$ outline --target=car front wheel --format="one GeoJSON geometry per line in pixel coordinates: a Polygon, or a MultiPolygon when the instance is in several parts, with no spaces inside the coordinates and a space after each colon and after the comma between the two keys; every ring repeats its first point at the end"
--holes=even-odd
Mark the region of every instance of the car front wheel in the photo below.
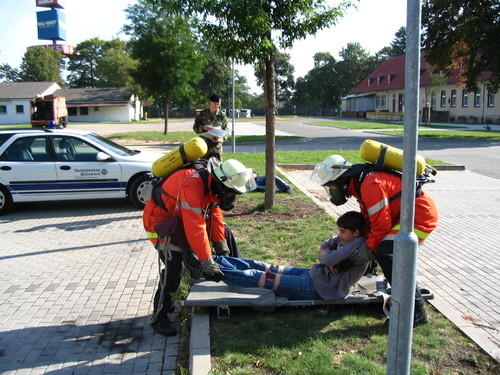
{"type": "Polygon", "coordinates": [[[129,197],[131,201],[134,205],[140,209],[143,209],[148,200],[151,196],[152,186],[151,176],[145,173],[137,177],[130,185],[129,193],[129,197]]]}
{"type": "Polygon", "coordinates": [[[2,215],[8,212],[12,206],[13,202],[11,194],[9,192],[4,186],[0,185],[0,215],[2,215]]]}

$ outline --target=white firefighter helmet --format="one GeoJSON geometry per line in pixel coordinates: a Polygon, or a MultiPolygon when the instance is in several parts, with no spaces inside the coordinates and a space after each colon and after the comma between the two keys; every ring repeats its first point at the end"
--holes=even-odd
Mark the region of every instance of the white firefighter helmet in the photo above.
{"type": "Polygon", "coordinates": [[[327,182],[334,181],[351,168],[352,164],[348,162],[340,155],[335,154],[328,157],[320,163],[317,163],[312,173],[310,180],[317,183],[324,186],[327,182]]]}
{"type": "Polygon", "coordinates": [[[240,194],[255,190],[256,186],[255,180],[253,176],[253,171],[251,168],[247,168],[239,161],[232,159],[228,159],[214,168],[213,173],[217,179],[229,188],[240,194]]]}

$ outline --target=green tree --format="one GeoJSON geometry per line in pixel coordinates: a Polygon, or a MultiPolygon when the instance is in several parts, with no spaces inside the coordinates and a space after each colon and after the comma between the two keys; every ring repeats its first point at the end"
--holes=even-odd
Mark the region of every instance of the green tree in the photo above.
{"type": "Polygon", "coordinates": [[[296,105],[307,105],[308,113],[318,105],[320,106],[319,111],[321,113],[323,109],[338,109],[341,104],[341,99],[375,68],[378,63],[377,57],[371,55],[358,43],[349,43],[339,53],[341,60],[336,60],[330,53],[326,52],[316,53],[313,58],[314,60],[314,67],[309,71],[305,77],[297,80],[293,103],[296,105]]]}
{"type": "Polygon", "coordinates": [[[164,105],[165,119],[164,134],[168,134],[168,114],[171,101],[178,103],[184,101],[193,94],[193,86],[201,77],[202,62],[199,52],[199,44],[187,19],[171,12],[157,5],[158,1],[152,0],[140,0],[137,4],[126,8],[127,18],[131,23],[124,27],[125,32],[131,36],[130,44],[133,57],[139,61],[137,67],[132,75],[150,97],[161,98],[164,105]]]}
{"type": "Polygon", "coordinates": [[[74,54],[69,56],[68,70],[69,74],[67,78],[68,84],[71,87],[85,88],[86,87],[96,87],[96,83],[98,79],[97,66],[98,62],[102,57],[105,50],[106,41],[100,39],[96,37],[77,44],[74,54]]]}
{"type": "Polygon", "coordinates": [[[338,74],[338,82],[340,95],[344,96],[372,71],[374,70],[378,63],[375,57],[370,55],[358,42],[354,43],[348,43],[346,47],[342,49],[339,55],[341,59],[336,66],[336,70],[338,74]]]}
{"type": "Polygon", "coordinates": [[[52,49],[41,46],[35,46],[28,49],[25,53],[20,66],[19,79],[26,82],[32,81],[37,82],[57,82],[58,84],[62,84],[63,80],[61,76],[61,71],[64,65],[62,60],[63,56],[61,53],[52,49]]]}
{"type": "MultiPolygon", "coordinates": [[[[211,51],[210,46],[204,45],[202,51],[201,55],[203,59],[202,79],[196,84],[196,95],[194,99],[198,108],[206,106],[208,102],[208,97],[213,93],[217,93],[223,97],[227,97],[230,88],[231,74],[231,62],[226,58],[220,56],[211,51]]],[[[229,104],[223,102],[223,107],[229,104]]]]}
{"type": "Polygon", "coordinates": [[[0,64],[0,79],[4,82],[14,82],[19,80],[20,78],[18,69],[14,68],[13,68],[8,64],[4,63],[6,64],[0,64]]]}
{"type": "Polygon", "coordinates": [[[304,77],[300,77],[296,80],[295,87],[295,91],[291,100],[291,102],[294,107],[294,114],[303,114],[308,115],[310,114],[310,110],[315,104],[313,100],[312,90],[310,90],[308,83],[309,73],[304,77]]]}
{"type": "Polygon", "coordinates": [[[125,42],[115,38],[113,41],[107,43],[101,57],[97,62],[96,70],[97,79],[95,83],[96,87],[130,87],[134,88],[135,84],[134,80],[131,74],[137,67],[138,61],[132,58],[125,42]]]}
{"type": "Polygon", "coordinates": [[[98,38],[93,38],[82,42],[77,45],[75,50],[75,54],[69,56],[69,61],[68,68],[69,74],[67,79],[70,87],[132,87],[134,83],[130,73],[136,66],[137,62],[133,60],[127,48],[127,44],[123,41],[115,38],[110,41],[106,41],[98,38]]]}
{"type": "Polygon", "coordinates": [[[407,27],[403,26],[399,28],[395,34],[395,38],[393,40],[390,44],[390,45],[392,49],[390,58],[391,57],[395,57],[397,56],[406,54],[406,28],[407,27]]]}
{"type": "Polygon", "coordinates": [[[500,84],[500,16],[498,0],[457,0],[453,1],[439,0],[424,0],[422,10],[422,24],[424,28],[424,41],[423,46],[426,53],[425,58],[430,63],[438,70],[450,69],[457,62],[462,69],[465,83],[469,91],[477,91],[477,79],[483,71],[489,71],[493,73],[489,85],[491,90],[497,90],[500,84]]]}
{"type": "Polygon", "coordinates": [[[263,1],[259,0],[235,0],[231,1],[215,0],[159,0],[167,7],[187,14],[195,18],[198,22],[199,30],[206,39],[215,46],[218,52],[240,63],[251,64],[262,64],[264,68],[264,93],[266,100],[266,172],[267,180],[265,198],[265,208],[269,209],[274,205],[275,149],[275,124],[276,102],[275,61],[278,48],[285,49],[292,47],[294,42],[327,27],[334,25],[347,6],[352,5],[352,1],[343,1],[337,6],[328,6],[326,0],[263,1]]]}
{"type": "Polygon", "coordinates": [[[390,46],[385,46],[374,55],[378,63],[380,63],[386,60],[397,56],[406,54],[406,27],[402,26],[397,31],[394,38],[390,44],[390,46]]]}
{"type": "Polygon", "coordinates": [[[309,95],[319,107],[319,116],[323,114],[323,108],[337,108],[340,104],[340,96],[338,80],[338,75],[336,71],[337,60],[328,52],[322,52],[314,54],[314,67],[308,73],[306,77],[307,81],[309,95]]]}

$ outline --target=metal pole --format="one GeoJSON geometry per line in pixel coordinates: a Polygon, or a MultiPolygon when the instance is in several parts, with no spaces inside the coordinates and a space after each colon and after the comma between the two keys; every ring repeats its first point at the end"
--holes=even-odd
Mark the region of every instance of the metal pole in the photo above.
{"type": "Polygon", "coordinates": [[[399,375],[410,374],[413,318],[416,278],[416,268],[418,240],[413,231],[414,227],[414,211],[416,187],[415,185],[418,120],[419,97],[420,55],[420,32],[421,4],[420,0],[407,0],[407,9],[405,87],[405,104],[403,149],[404,153],[402,187],[401,210],[401,228],[394,241],[394,250],[391,300],[387,368],[387,375],[399,375]]]}
{"type": "Polygon", "coordinates": [[[232,147],[232,153],[236,153],[235,142],[235,89],[234,68],[234,60],[232,60],[232,65],[231,69],[232,73],[232,130],[231,137],[232,143],[231,141],[232,147]]]}

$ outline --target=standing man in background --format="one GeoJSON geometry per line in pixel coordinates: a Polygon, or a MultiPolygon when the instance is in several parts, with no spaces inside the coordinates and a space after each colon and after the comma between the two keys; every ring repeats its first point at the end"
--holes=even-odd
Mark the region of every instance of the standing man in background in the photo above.
{"type": "Polygon", "coordinates": [[[194,132],[198,134],[207,142],[208,150],[207,154],[203,158],[208,159],[211,157],[216,157],[217,159],[222,160],[222,142],[227,139],[227,135],[221,137],[210,133],[211,129],[226,131],[228,128],[228,124],[227,117],[224,111],[220,108],[221,104],[221,97],[217,94],[212,94],[209,98],[210,102],[209,107],[202,110],[195,119],[193,127],[194,132]]]}

